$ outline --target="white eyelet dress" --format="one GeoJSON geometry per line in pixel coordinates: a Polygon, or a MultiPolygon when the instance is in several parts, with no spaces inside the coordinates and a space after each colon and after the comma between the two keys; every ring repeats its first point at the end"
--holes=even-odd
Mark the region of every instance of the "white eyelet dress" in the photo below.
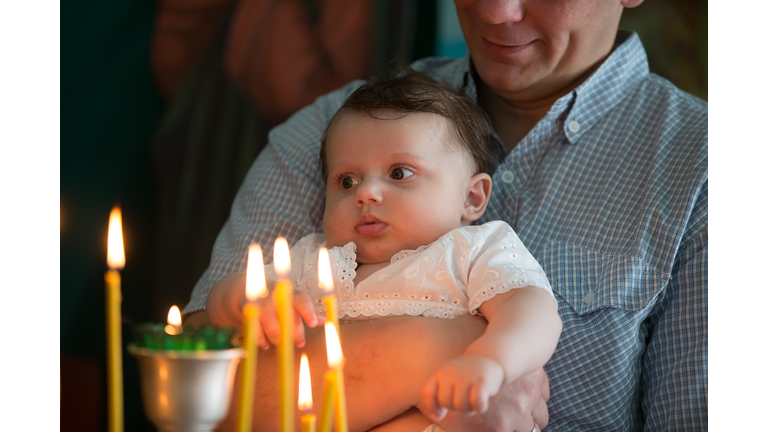
{"type": "MultiPolygon", "coordinates": [[[[329,253],[340,320],[353,321],[402,315],[453,318],[468,314],[479,314],[478,307],[485,301],[516,288],[532,286],[544,289],[554,298],[550,284],[543,270],[509,225],[501,221],[494,221],[478,226],[467,226],[450,231],[431,244],[397,253],[391,259],[390,264],[354,286],[357,265],[354,242],[329,249],[329,253]]],[[[318,313],[326,314],[322,298],[326,294],[318,287],[317,264],[319,248],[326,245],[323,234],[312,234],[303,238],[291,248],[292,269],[290,275],[296,289],[309,294],[318,313]]],[[[270,264],[266,270],[268,279],[277,279],[270,264]]]]}

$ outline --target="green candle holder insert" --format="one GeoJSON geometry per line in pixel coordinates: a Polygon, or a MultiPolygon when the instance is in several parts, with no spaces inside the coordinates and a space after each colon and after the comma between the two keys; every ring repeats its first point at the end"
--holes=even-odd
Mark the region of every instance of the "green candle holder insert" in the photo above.
{"type": "Polygon", "coordinates": [[[184,328],[180,334],[168,334],[164,325],[153,323],[147,323],[133,327],[134,336],[133,340],[136,347],[154,350],[199,351],[212,350],[225,350],[237,347],[232,340],[234,329],[229,327],[221,328],[216,328],[209,326],[198,328],[184,328]]]}

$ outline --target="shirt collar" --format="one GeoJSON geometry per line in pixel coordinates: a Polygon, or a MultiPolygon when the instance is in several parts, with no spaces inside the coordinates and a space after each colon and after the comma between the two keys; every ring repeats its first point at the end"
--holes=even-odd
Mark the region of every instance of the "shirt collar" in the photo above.
{"type": "MultiPolygon", "coordinates": [[[[649,72],[647,57],[639,37],[635,32],[619,30],[616,39],[616,48],[591,76],[572,91],[558,99],[546,114],[545,118],[559,117],[564,111],[568,115],[563,123],[564,132],[568,140],[573,144],[591,128],[600,119],[617,105],[630,89],[648,76],[649,72]]],[[[477,89],[471,72],[471,58],[468,51],[462,66],[464,74],[455,74],[454,88],[462,88],[464,93],[477,103],[477,89]]]]}

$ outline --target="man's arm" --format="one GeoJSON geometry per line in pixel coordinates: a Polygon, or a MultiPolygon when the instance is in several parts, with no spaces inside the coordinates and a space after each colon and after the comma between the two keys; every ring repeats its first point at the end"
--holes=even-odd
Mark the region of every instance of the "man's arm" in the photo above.
{"type": "MultiPolygon", "coordinates": [[[[452,320],[418,317],[400,317],[341,326],[340,333],[345,362],[344,370],[350,431],[368,430],[407,411],[419,401],[421,384],[441,362],[459,355],[470,343],[484,332],[486,323],[484,319],[473,316],[467,316],[452,320]]],[[[258,431],[274,431],[279,429],[279,390],[277,380],[276,349],[259,351],[253,427],[258,431]]],[[[302,352],[307,354],[310,365],[314,405],[319,411],[323,392],[323,375],[327,368],[323,327],[306,330],[307,342],[304,348],[297,350],[295,357],[295,376],[298,377],[300,356],[302,352]]],[[[218,430],[223,431],[234,430],[237,401],[233,399],[228,417],[218,430]]],[[[298,412],[296,412],[296,425],[300,424],[298,412]]]]}
{"type": "MultiPolygon", "coordinates": [[[[420,401],[421,386],[439,365],[462,354],[468,345],[484,333],[487,323],[483,318],[468,316],[449,320],[419,317],[400,317],[341,326],[341,340],[346,362],[344,368],[350,430],[363,431],[371,429],[407,412],[420,401]]],[[[488,413],[471,417],[451,413],[440,423],[446,430],[487,431],[510,431],[520,421],[530,422],[531,411],[539,427],[547,425],[546,401],[549,397],[548,381],[542,369],[513,383],[505,384],[497,397],[493,398],[488,413]]],[[[273,431],[278,429],[279,413],[276,350],[259,351],[253,426],[256,431],[273,431]]],[[[313,398],[316,409],[321,406],[324,373],[327,368],[323,328],[307,329],[307,345],[296,353],[294,370],[297,377],[301,352],[307,353],[312,377],[313,398]]],[[[237,402],[235,394],[228,417],[218,431],[234,431],[237,402]]],[[[300,424],[298,411],[296,425],[300,424]]]]}
{"type": "Polygon", "coordinates": [[[705,184],[692,213],[688,229],[682,240],[670,281],[663,298],[649,317],[652,335],[647,347],[642,373],[644,392],[642,402],[642,409],[645,416],[646,430],[707,430],[708,390],[708,266],[707,185],[705,184]]]}

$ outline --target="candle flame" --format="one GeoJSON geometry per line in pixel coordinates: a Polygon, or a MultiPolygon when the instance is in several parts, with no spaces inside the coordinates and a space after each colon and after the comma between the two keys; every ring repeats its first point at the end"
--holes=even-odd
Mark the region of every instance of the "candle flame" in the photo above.
{"type": "Polygon", "coordinates": [[[125,257],[123,244],[122,227],[122,220],[120,208],[116,205],[110,213],[108,235],[108,253],[107,262],[109,267],[115,270],[119,270],[123,268],[125,264],[125,257]]]}
{"type": "Polygon", "coordinates": [[[266,297],[268,294],[266,287],[262,250],[259,244],[254,243],[250,245],[249,249],[248,258],[246,278],[246,298],[250,301],[254,301],[259,297],[266,297]]]}
{"type": "Polygon", "coordinates": [[[313,406],[311,384],[311,379],[308,362],[307,354],[303,353],[301,358],[300,369],[299,386],[298,409],[304,411],[311,411],[313,406]]]}
{"type": "Polygon", "coordinates": [[[287,276],[290,272],[291,268],[291,262],[288,244],[285,238],[280,237],[275,240],[274,255],[274,269],[278,276],[283,277],[287,276]]]}
{"type": "Polygon", "coordinates": [[[343,365],[344,359],[340,344],[339,336],[338,336],[335,325],[331,322],[326,322],[325,326],[325,330],[327,350],[327,355],[329,367],[336,369],[340,369],[343,365]]]}
{"type": "Polygon", "coordinates": [[[172,326],[179,326],[182,324],[181,317],[180,308],[179,310],[178,306],[175,305],[170,308],[168,315],[168,324],[172,326]]]}
{"type": "Polygon", "coordinates": [[[318,284],[320,288],[324,290],[327,295],[333,293],[334,288],[328,251],[325,247],[319,249],[318,264],[318,276],[319,280],[318,284]]]}

